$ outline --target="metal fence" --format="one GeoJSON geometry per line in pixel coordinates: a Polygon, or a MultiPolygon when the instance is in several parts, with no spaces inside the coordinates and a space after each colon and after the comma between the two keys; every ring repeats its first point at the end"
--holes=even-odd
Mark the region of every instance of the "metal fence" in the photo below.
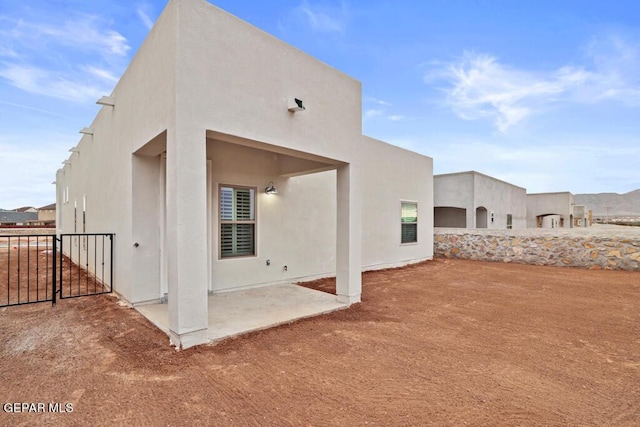
{"type": "Polygon", "coordinates": [[[9,306],[40,302],[51,301],[55,303],[58,275],[56,271],[57,267],[57,240],[55,235],[12,235],[8,236],[0,236],[0,306],[9,306]]]}
{"type": "Polygon", "coordinates": [[[113,270],[114,234],[61,234],[59,238],[54,235],[0,235],[0,307],[10,306],[49,301],[55,304],[57,299],[103,294],[113,291],[113,270]]]}
{"type": "Polygon", "coordinates": [[[112,292],[113,262],[113,234],[61,234],[60,239],[60,246],[61,256],[59,262],[59,279],[60,299],[107,293],[112,292]]]}

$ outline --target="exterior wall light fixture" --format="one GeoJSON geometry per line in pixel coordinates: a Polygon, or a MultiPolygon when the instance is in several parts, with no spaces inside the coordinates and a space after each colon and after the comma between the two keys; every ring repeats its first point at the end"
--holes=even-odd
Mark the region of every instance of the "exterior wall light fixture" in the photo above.
{"type": "Polygon", "coordinates": [[[268,195],[277,194],[277,190],[274,185],[273,181],[271,181],[265,189],[265,193],[268,195]]]}
{"type": "Polygon", "coordinates": [[[297,98],[289,98],[287,103],[288,111],[293,112],[303,111],[307,108],[303,105],[303,101],[297,98]]]}

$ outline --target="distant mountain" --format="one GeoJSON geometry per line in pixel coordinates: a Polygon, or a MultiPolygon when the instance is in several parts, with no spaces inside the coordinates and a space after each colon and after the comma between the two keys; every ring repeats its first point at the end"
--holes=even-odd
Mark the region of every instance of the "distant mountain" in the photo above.
{"type": "Polygon", "coordinates": [[[574,202],[578,205],[585,205],[587,209],[592,210],[594,216],[603,216],[607,215],[607,207],[609,207],[608,212],[608,216],[640,216],[640,189],[623,194],[613,193],[583,194],[578,194],[574,195],[574,202]]]}

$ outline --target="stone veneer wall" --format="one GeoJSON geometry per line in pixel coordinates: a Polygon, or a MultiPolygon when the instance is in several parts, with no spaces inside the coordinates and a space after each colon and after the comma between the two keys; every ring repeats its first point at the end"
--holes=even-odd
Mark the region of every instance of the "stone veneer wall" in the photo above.
{"type": "Polygon", "coordinates": [[[434,256],[439,257],[522,263],[526,264],[589,268],[590,269],[615,269],[640,271],[640,239],[634,236],[628,237],[588,235],[564,235],[534,234],[529,231],[520,235],[511,232],[470,230],[435,229],[434,239],[434,256]]]}

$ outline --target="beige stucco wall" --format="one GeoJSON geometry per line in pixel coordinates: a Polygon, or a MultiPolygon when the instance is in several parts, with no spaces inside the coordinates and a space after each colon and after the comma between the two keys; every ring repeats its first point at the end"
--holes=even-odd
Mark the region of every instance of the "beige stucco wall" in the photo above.
{"type": "Polygon", "coordinates": [[[362,264],[365,269],[385,268],[433,258],[433,159],[385,143],[368,137],[364,137],[360,155],[362,163],[362,190],[363,206],[362,210],[363,242],[362,264]],[[418,244],[400,244],[401,236],[400,210],[402,201],[418,201],[418,244]]]}
{"type": "Polygon", "coordinates": [[[527,228],[536,228],[537,225],[536,218],[541,215],[559,215],[562,220],[563,228],[572,228],[571,219],[573,211],[573,195],[569,192],[558,192],[554,193],[541,193],[527,194],[527,228]]]}
{"type": "Polygon", "coordinates": [[[335,274],[336,185],[336,171],[331,171],[291,178],[280,177],[278,173],[281,156],[269,152],[220,141],[209,139],[207,143],[207,156],[212,161],[212,225],[210,234],[212,243],[213,277],[210,290],[221,291],[272,283],[297,281],[315,277],[325,277],[335,274]],[[256,204],[257,232],[255,257],[219,259],[219,219],[218,188],[220,184],[252,187],[256,188],[256,204]],[[266,195],[264,189],[270,181],[274,182],[279,194],[266,195]]]}
{"type": "Polygon", "coordinates": [[[493,229],[507,229],[507,214],[512,214],[512,225],[513,229],[521,229],[526,228],[526,189],[496,179],[482,174],[477,173],[474,175],[475,195],[475,202],[476,206],[485,206],[489,212],[489,217],[493,212],[494,220],[492,224],[490,217],[488,223],[488,228],[493,229]]]}
{"type": "Polygon", "coordinates": [[[354,152],[360,152],[359,141],[361,137],[361,83],[267,33],[201,0],[192,0],[182,3],[179,16],[177,101],[179,120],[192,126],[311,153],[343,161],[358,159],[354,152]],[[287,111],[287,100],[290,96],[303,100],[307,110],[296,114],[287,111]]]}
{"type": "MultiPolygon", "coordinates": [[[[213,162],[213,225],[211,234],[214,251],[218,249],[218,204],[217,189],[219,184],[232,184],[257,188],[257,210],[258,224],[257,257],[220,260],[214,252],[212,290],[217,291],[287,281],[295,281],[335,275],[336,258],[335,234],[336,224],[336,172],[330,171],[288,178],[277,175],[284,156],[269,152],[210,139],[207,143],[207,156],[213,162]],[[278,195],[266,195],[263,190],[269,181],[274,181],[278,195]]],[[[432,187],[428,175],[432,169],[432,159],[365,137],[369,154],[364,160],[367,166],[362,171],[362,249],[362,270],[383,268],[432,258],[432,187]],[[419,201],[419,244],[400,245],[400,204],[403,199],[419,201]],[[422,180],[406,180],[401,177],[407,169],[423,171],[427,178],[422,180]],[[389,185],[389,181],[404,185],[389,185]]]]}
{"type": "Polygon", "coordinates": [[[115,290],[132,303],[154,302],[168,293],[170,329],[179,335],[200,331],[206,318],[206,293],[333,275],[338,275],[338,295],[350,302],[359,301],[360,270],[400,265],[433,257],[433,202],[432,159],[361,135],[361,83],[202,0],[171,0],[114,90],[115,107],[102,107],[92,124],[93,135],[83,136],[67,165],[57,175],[59,232],[73,232],[73,203],[87,196],[87,232],[116,232],[115,290]],[[218,184],[254,186],[257,190],[257,212],[256,257],[218,260],[218,184]],[[400,245],[400,201],[413,200],[419,204],[418,244],[400,245]],[[297,113],[287,111],[287,98],[301,98],[308,109],[297,113]],[[264,187],[273,180],[279,191],[275,197],[264,194],[264,187]],[[358,283],[357,287],[339,288],[347,282],[358,283]],[[69,203],[63,200],[68,187],[69,203]]]}
{"type": "MultiPolygon", "coordinates": [[[[507,213],[512,215],[512,229],[521,229],[526,228],[526,190],[522,188],[474,171],[465,172],[439,175],[434,176],[434,206],[439,207],[466,209],[466,220],[467,228],[476,228],[476,208],[481,207],[487,208],[487,229],[507,229],[507,213]],[[490,220],[493,212],[493,222],[490,220]]],[[[439,211],[446,214],[448,211],[439,211]]],[[[444,226],[450,226],[447,222],[444,226]]]]}
{"type": "Polygon", "coordinates": [[[337,181],[336,170],[297,176],[285,172],[307,170],[322,157],[333,167],[350,163],[353,189],[362,200],[362,268],[378,268],[427,259],[433,256],[433,209],[432,159],[362,136],[361,83],[202,0],[174,0],[170,2],[113,91],[116,107],[102,107],[91,125],[94,135],[85,135],[57,178],[60,232],[73,232],[73,209],[77,200],[79,218],[84,195],[87,201],[87,232],[116,232],[115,289],[132,303],[150,301],[164,296],[163,283],[178,274],[204,284],[208,290],[218,291],[336,274],[337,181]],[[256,257],[219,261],[217,254],[217,184],[251,185],[257,188],[258,228],[256,257]],[[400,245],[400,200],[419,201],[419,244],[400,245]],[[306,111],[291,114],[285,106],[290,96],[304,100],[306,111]],[[216,134],[233,135],[243,141],[236,144],[214,140],[216,134]],[[276,197],[264,195],[264,186],[274,180],[279,193],[276,197]],[[166,258],[178,259],[181,272],[171,271],[166,258]],[[210,265],[204,278],[201,265],[210,265]],[[68,187],[69,203],[62,200],[68,187]]]}
{"type": "MultiPolygon", "coordinates": [[[[474,210],[473,202],[474,192],[474,179],[472,173],[458,173],[454,174],[434,175],[434,206],[462,208],[469,210],[474,210]]],[[[474,227],[475,222],[469,217],[466,224],[471,228],[474,227]]]]}
{"type": "Polygon", "coordinates": [[[55,221],[56,217],[56,210],[52,209],[48,210],[42,209],[38,210],[38,221],[43,222],[48,222],[55,221]]]}
{"type": "Polygon", "coordinates": [[[137,260],[137,255],[143,254],[147,247],[143,245],[141,251],[133,252],[133,218],[137,217],[147,222],[150,235],[158,232],[159,224],[156,218],[142,218],[143,213],[132,210],[133,198],[132,173],[132,153],[149,140],[174,124],[175,110],[175,59],[177,11],[175,2],[170,2],[147,37],[114,89],[113,94],[117,101],[117,107],[101,107],[92,123],[86,123],[93,131],[93,135],[83,135],[77,145],[78,152],[72,153],[67,164],[56,174],[58,227],[59,232],[74,233],[74,200],[81,207],[83,195],[87,200],[87,232],[116,233],[116,243],[114,276],[115,290],[131,301],[146,298],[135,294],[137,289],[143,289],[135,275],[136,271],[151,271],[148,254],[137,260]],[[63,202],[63,194],[68,188],[68,203],[63,202]],[[140,268],[132,271],[132,264],[140,268]]]}

